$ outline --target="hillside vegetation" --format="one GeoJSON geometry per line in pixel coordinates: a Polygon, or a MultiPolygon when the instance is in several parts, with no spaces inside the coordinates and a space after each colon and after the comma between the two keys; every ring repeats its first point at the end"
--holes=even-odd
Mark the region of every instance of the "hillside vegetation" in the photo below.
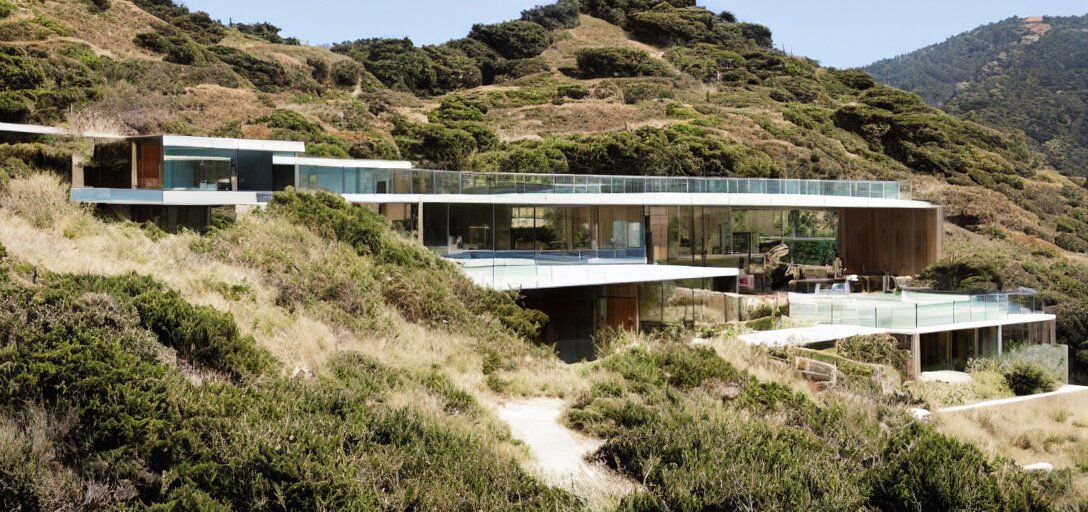
{"type": "Polygon", "coordinates": [[[1012,18],[980,27],[929,47],[873,64],[866,69],[882,82],[918,94],[931,104],[990,126],[1021,132],[1046,156],[1049,164],[1070,175],[1084,176],[1088,167],[1088,49],[1088,15],[1077,17],[1058,17],[1012,18]]]}
{"type": "MultiPolygon", "coordinates": [[[[517,296],[481,290],[443,260],[393,231],[384,219],[327,194],[280,193],[265,210],[220,221],[210,234],[165,234],[156,228],[101,218],[67,201],[64,179],[73,154],[87,156],[86,144],[56,139],[31,142],[13,136],[0,145],[0,331],[0,389],[0,508],[31,510],[141,509],[168,510],[569,510],[573,509],[1074,510],[1087,491],[1083,459],[1049,475],[1033,474],[910,420],[906,404],[874,389],[863,370],[843,387],[814,392],[777,355],[736,342],[740,326],[719,326],[710,347],[690,347],[692,333],[679,329],[647,338],[619,336],[594,364],[563,365],[550,350],[529,342],[545,318],[518,306],[517,296]],[[571,428],[604,441],[596,461],[640,485],[632,495],[605,503],[525,470],[527,455],[494,416],[496,402],[540,395],[573,401],[564,419],[571,428]]],[[[0,120],[63,124],[73,128],[305,140],[312,155],[410,159],[419,166],[519,172],[895,179],[911,182],[915,196],[949,205],[947,258],[921,276],[943,287],[982,289],[1037,287],[1062,311],[1059,337],[1088,365],[1088,227],[1084,183],[1050,170],[1026,139],[931,107],[915,95],[881,85],[864,72],[829,69],[773,50],[770,30],[678,0],[566,0],[524,12],[520,20],[474,27],[464,39],[419,48],[407,40],[359,39],[326,49],[303,46],[260,20],[232,28],[164,0],[0,0],[0,74],[0,120]]]]}

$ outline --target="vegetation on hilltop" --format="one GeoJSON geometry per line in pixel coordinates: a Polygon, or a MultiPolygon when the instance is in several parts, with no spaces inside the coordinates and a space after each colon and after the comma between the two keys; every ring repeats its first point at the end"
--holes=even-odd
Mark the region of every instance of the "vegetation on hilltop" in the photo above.
{"type": "Polygon", "coordinates": [[[1088,52],[1088,15],[1077,17],[1012,18],[986,25],[917,51],[873,64],[866,69],[883,82],[918,94],[932,104],[968,118],[998,128],[1023,132],[1057,169],[1072,175],[1083,176],[1088,165],[1088,83],[1088,52]]]}

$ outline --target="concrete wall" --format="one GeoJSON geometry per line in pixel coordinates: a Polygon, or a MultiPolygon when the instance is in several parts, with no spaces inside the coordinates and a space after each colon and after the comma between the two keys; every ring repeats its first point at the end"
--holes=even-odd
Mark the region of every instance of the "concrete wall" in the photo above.
{"type": "Polygon", "coordinates": [[[941,257],[943,249],[943,210],[939,207],[914,209],[840,209],[839,242],[839,254],[848,273],[864,273],[878,271],[885,271],[898,276],[916,275],[941,257]]]}

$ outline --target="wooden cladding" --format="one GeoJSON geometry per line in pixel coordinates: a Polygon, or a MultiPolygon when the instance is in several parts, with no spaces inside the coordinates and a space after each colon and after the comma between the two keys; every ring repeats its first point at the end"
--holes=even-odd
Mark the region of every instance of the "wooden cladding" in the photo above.
{"type": "Polygon", "coordinates": [[[157,141],[140,141],[136,143],[137,188],[144,189],[163,189],[163,148],[161,143],[157,141]]]}
{"type": "Polygon", "coordinates": [[[911,209],[840,209],[839,242],[839,254],[848,273],[886,272],[899,276],[917,275],[941,257],[943,248],[943,216],[941,207],[911,209]]]}

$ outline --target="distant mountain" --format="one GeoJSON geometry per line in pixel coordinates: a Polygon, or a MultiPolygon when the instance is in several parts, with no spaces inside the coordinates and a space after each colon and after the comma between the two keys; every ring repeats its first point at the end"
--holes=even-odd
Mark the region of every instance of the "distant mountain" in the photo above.
{"type": "Polygon", "coordinates": [[[1088,175],[1088,15],[1076,17],[1049,17],[1013,18],[983,26],[914,52],[874,63],[865,69],[881,82],[919,94],[930,104],[995,127],[1019,130],[1025,133],[1047,157],[1050,164],[1067,174],[1088,175]]]}

